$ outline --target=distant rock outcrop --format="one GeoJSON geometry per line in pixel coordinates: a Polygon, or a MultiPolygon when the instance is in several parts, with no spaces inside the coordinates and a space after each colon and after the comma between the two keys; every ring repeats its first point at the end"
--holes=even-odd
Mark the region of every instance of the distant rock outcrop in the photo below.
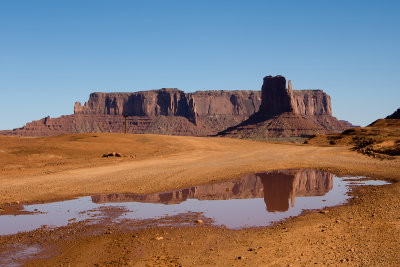
{"type": "Polygon", "coordinates": [[[8,131],[0,131],[3,135],[42,136],[49,136],[89,132],[125,132],[125,118],[127,133],[138,133],[201,136],[208,136],[218,134],[235,137],[257,137],[300,136],[321,133],[338,132],[350,127],[332,116],[330,97],[321,90],[305,90],[299,91],[293,90],[290,80],[286,90],[286,79],[281,76],[266,76],[261,91],[200,91],[193,93],[186,93],[175,88],[166,88],[155,90],[127,93],[92,93],[86,103],[75,102],[74,114],[53,118],[47,117],[40,120],[27,123],[24,127],[8,131]]]}
{"type": "Polygon", "coordinates": [[[224,136],[244,138],[266,138],[296,136],[311,136],[316,134],[340,132],[351,127],[351,124],[345,121],[340,121],[332,116],[331,101],[330,97],[321,90],[293,90],[291,80],[288,84],[288,88],[286,88],[286,79],[282,76],[266,76],[262,86],[262,97],[260,109],[248,119],[237,125],[229,128],[219,133],[219,135],[224,136]]]}
{"type": "Polygon", "coordinates": [[[264,78],[264,82],[261,89],[262,95],[261,105],[259,111],[259,115],[268,118],[287,112],[291,112],[297,114],[318,116],[321,115],[325,115],[332,116],[331,104],[331,100],[329,96],[321,90],[293,90],[291,81],[288,82],[288,88],[286,88],[286,81],[285,77],[277,75],[279,76],[268,76],[264,78]]]}
{"type": "Polygon", "coordinates": [[[273,76],[268,76],[264,78],[264,82],[261,89],[261,93],[262,97],[261,104],[259,111],[259,115],[267,118],[273,116],[281,114],[285,112],[293,112],[294,108],[292,101],[293,94],[290,81],[290,87],[286,90],[286,79],[281,76],[271,77],[273,76]]]}
{"type": "Polygon", "coordinates": [[[386,119],[400,119],[400,108],[398,109],[392,114],[386,117],[386,119]]]}
{"type": "Polygon", "coordinates": [[[75,103],[73,115],[62,116],[58,118],[46,118],[28,123],[24,127],[8,131],[3,131],[2,134],[32,136],[48,136],[88,132],[124,132],[124,126],[125,120],[123,115],[127,115],[127,133],[142,133],[200,136],[214,135],[220,131],[240,123],[258,110],[261,100],[261,93],[257,91],[200,91],[193,93],[188,93],[172,88],[162,88],[164,89],[129,93],[91,93],[89,99],[83,106],[79,101],[75,103]]]}

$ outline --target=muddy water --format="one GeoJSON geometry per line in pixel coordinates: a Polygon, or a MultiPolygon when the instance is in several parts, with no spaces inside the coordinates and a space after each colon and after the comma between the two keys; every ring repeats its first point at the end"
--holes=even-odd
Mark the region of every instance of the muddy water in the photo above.
{"type": "Polygon", "coordinates": [[[21,266],[23,265],[24,261],[35,256],[35,254],[40,252],[42,250],[37,246],[20,246],[16,247],[10,248],[9,255],[1,255],[0,258],[0,266],[14,267],[21,266]]]}
{"type": "Polygon", "coordinates": [[[388,183],[383,181],[367,180],[356,177],[339,178],[330,173],[318,170],[304,169],[296,169],[252,174],[237,179],[214,184],[198,186],[167,192],[142,195],[130,194],[118,194],[98,195],[66,201],[34,205],[26,205],[24,209],[35,214],[11,215],[0,216],[0,234],[12,234],[22,231],[27,231],[43,227],[55,227],[64,226],[70,223],[86,220],[91,223],[95,223],[105,219],[116,222],[127,219],[139,220],[154,219],[159,219],[182,214],[195,213],[201,213],[203,217],[209,218],[216,225],[222,225],[232,229],[239,228],[261,226],[266,226],[291,216],[297,216],[305,209],[320,209],[345,203],[349,197],[348,192],[353,186],[368,185],[383,185],[388,183]]]}

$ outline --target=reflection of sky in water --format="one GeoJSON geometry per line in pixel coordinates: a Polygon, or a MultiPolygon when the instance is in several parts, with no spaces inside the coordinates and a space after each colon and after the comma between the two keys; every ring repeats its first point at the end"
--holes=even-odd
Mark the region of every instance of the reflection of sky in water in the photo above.
{"type": "MultiPolygon", "coordinates": [[[[68,220],[75,218],[78,221],[89,220],[94,213],[100,216],[92,219],[97,220],[102,216],[106,216],[104,212],[97,209],[104,207],[121,207],[129,210],[120,214],[114,221],[121,219],[145,219],[158,218],[175,215],[188,212],[201,212],[205,216],[214,220],[216,225],[224,225],[230,228],[236,228],[258,226],[267,226],[274,222],[293,216],[298,216],[304,209],[319,209],[329,206],[334,206],[344,203],[349,197],[346,192],[349,190],[349,185],[354,184],[354,181],[346,181],[348,178],[340,178],[334,177],[332,189],[323,196],[296,196],[294,207],[292,207],[288,198],[289,206],[288,211],[278,212],[268,212],[263,198],[234,199],[220,200],[200,200],[192,198],[177,204],[146,203],[136,202],[106,203],[97,204],[93,202],[91,197],[84,197],[73,200],[51,203],[25,206],[25,210],[32,211],[36,209],[41,212],[46,212],[46,214],[20,215],[15,216],[11,215],[6,215],[0,216],[0,234],[12,234],[21,231],[27,231],[39,228],[41,225],[56,226],[64,226],[68,224],[68,220]],[[95,211],[89,211],[95,209],[95,211]]],[[[357,181],[358,185],[368,184],[369,185],[382,185],[387,183],[383,181],[357,181]]]]}

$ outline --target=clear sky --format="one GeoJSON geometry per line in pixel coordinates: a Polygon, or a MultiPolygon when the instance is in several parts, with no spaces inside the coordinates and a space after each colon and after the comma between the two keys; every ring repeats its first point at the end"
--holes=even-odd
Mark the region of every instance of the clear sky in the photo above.
{"type": "Polygon", "coordinates": [[[200,90],[240,90],[244,89],[260,90],[264,76],[281,74],[292,81],[293,89],[322,89],[331,96],[334,116],[363,126],[392,113],[400,106],[400,88],[398,79],[400,72],[400,1],[339,1],[289,1],[181,0],[106,1],[96,0],[48,0],[0,0],[0,129],[10,129],[23,126],[27,122],[48,116],[55,117],[72,114],[75,101],[87,102],[90,92],[125,92],[173,87],[189,92],[200,90]]]}

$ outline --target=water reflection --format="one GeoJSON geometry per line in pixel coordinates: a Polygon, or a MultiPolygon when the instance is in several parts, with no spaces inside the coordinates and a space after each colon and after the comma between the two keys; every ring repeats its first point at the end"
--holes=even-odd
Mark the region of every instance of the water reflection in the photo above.
{"type": "Polygon", "coordinates": [[[333,188],[333,174],[318,170],[306,169],[294,169],[292,170],[276,171],[246,175],[239,179],[215,184],[205,185],[192,187],[173,191],[142,195],[128,194],[113,194],[92,196],[92,201],[97,204],[104,203],[138,202],[145,203],[160,203],[168,205],[181,203],[189,199],[208,200],[247,199],[254,198],[264,198],[267,211],[272,212],[279,211],[283,212],[289,210],[289,198],[292,207],[294,207],[296,197],[313,196],[323,196],[333,188]]]}
{"type": "Polygon", "coordinates": [[[264,191],[264,199],[267,211],[272,212],[279,211],[283,212],[289,210],[289,198],[292,208],[295,204],[295,198],[298,197],[323,196],[331,190],[333,186],[333,174],[317,170],[290,170],[283,172],[279,172],[261,173],[256,175],[262,180],[264,191]]]}
{"type": "Polygon", "coordinates": [[[318,170],[306,169],[294,169],[253,174],[237,179],[209,185],[197,186],[173,191],[142,195],[132,194],[119,194],[99,195],[58,202],[23,206],[26,211],[36,212],[35,214],[9,215],[0,215],[0,234],[10,234],[22,231],[27,231],[39,228],[43,225],[56,227],[65,225],[69,223],[87,220],[93,223],[122,221],[126,219],[138,221],[158,219],[177,215],[198,213],[205,218],[211,219],[215,225],[222,225],[233,229],[258,226],[266,226],[291,216],[296,216],[306,209],[319,209],[344,203],[349,197],[348,193],[350,186],[369,185],[382,185],[387,183],[383,181],[359,180],[356,176],[351,180],[344,178],[335,177],[330,173],[318,170]]]}

